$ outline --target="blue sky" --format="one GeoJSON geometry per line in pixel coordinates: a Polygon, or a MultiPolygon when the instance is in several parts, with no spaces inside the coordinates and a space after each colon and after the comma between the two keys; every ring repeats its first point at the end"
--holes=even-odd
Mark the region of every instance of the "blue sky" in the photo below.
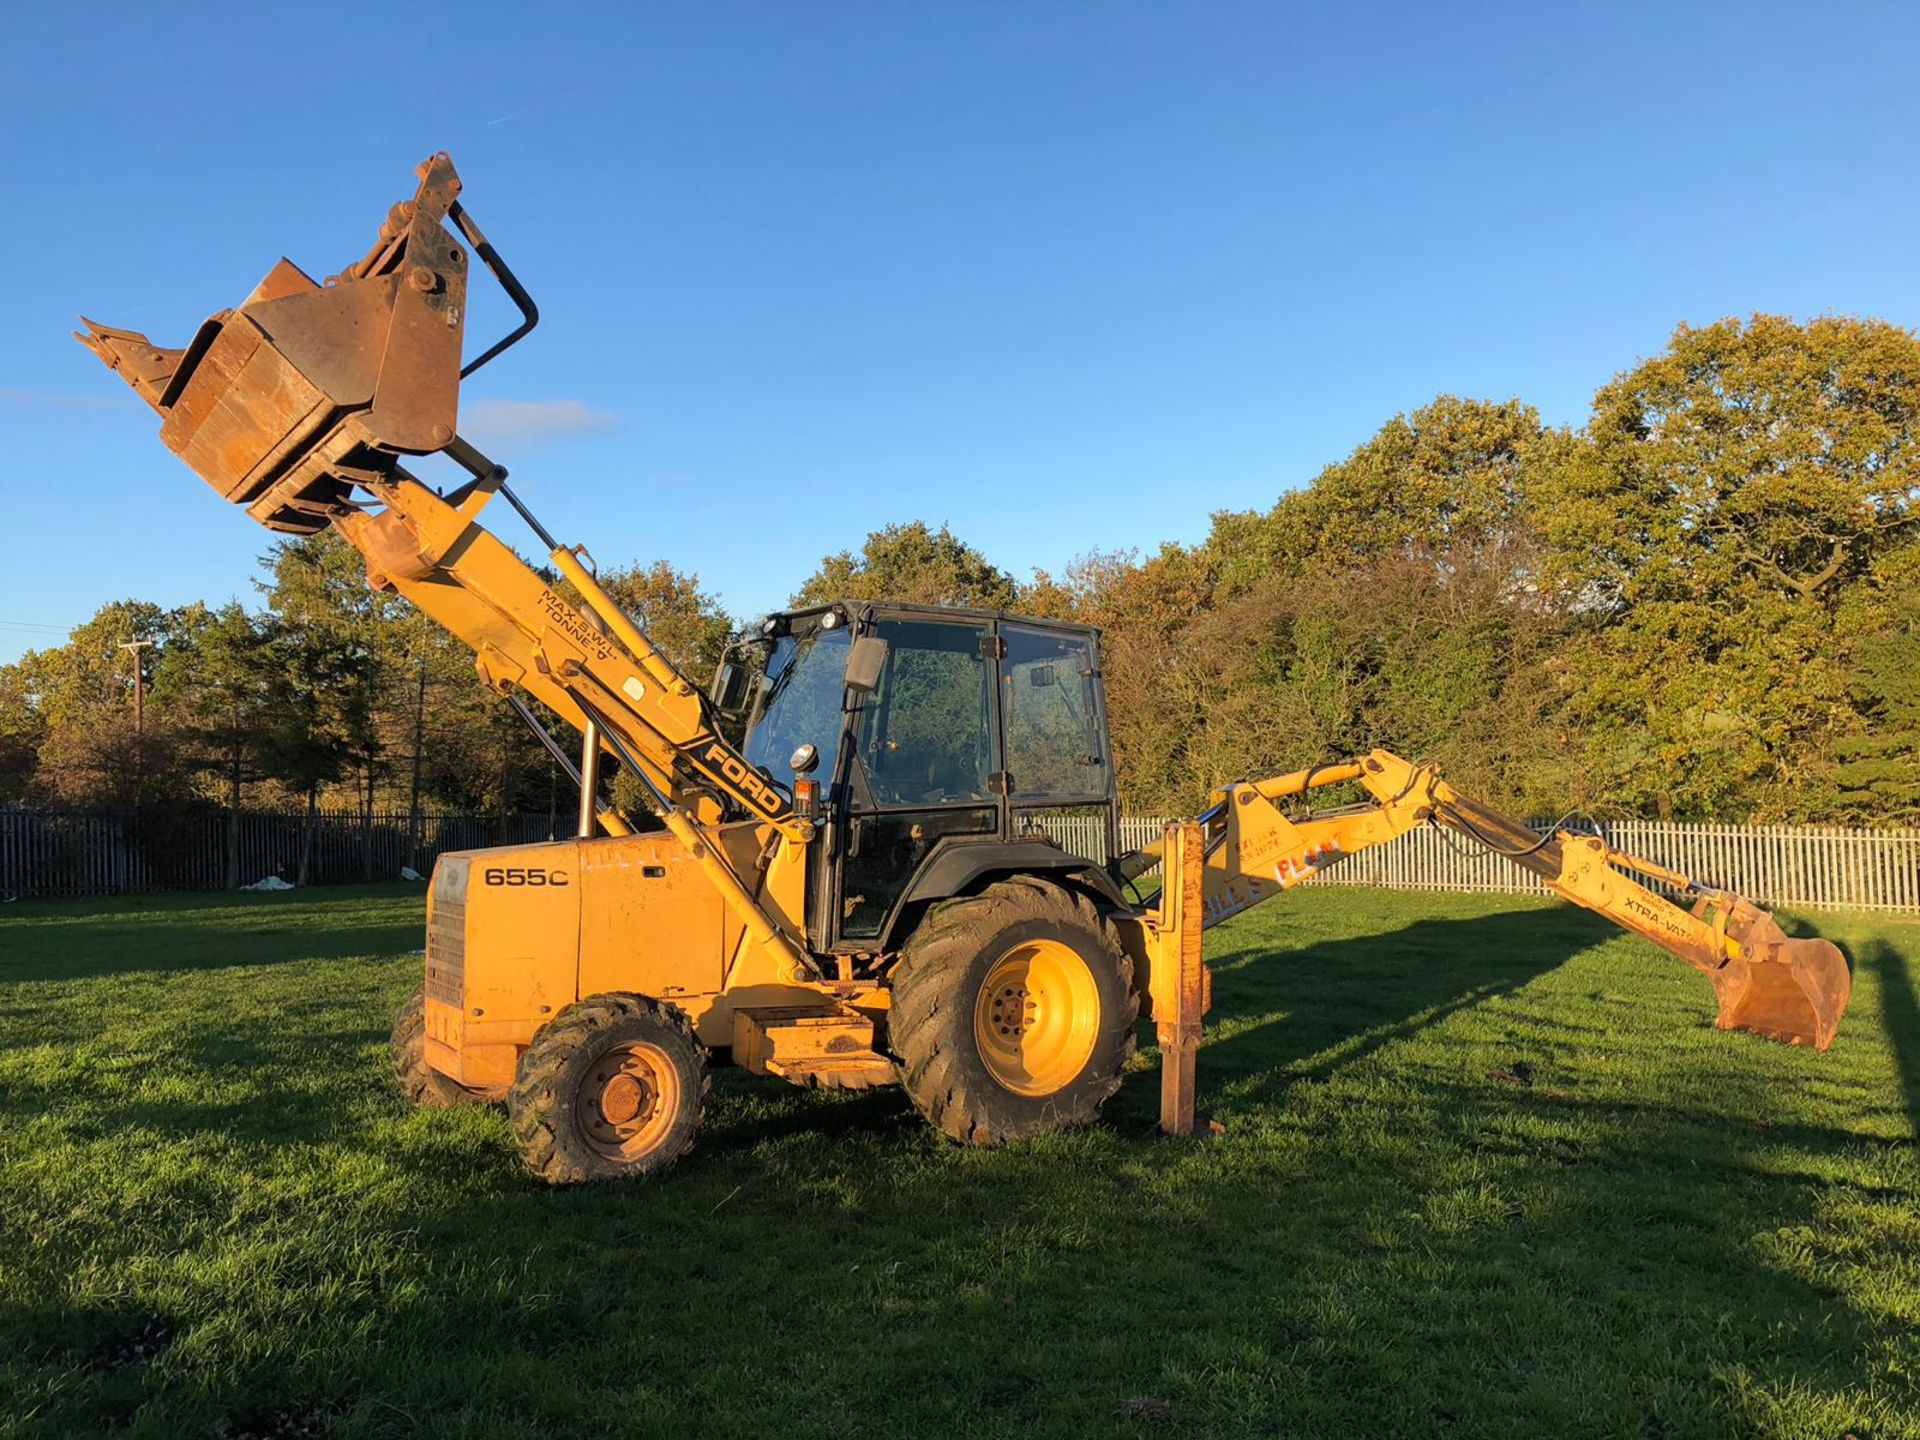
{"type": "MultiPolygon", "coordinates": [[[[1267,506],[1399,413],[1444,392],[1529,399],[1553,422],[1579,423],[1594,388],[1663,343],[1675,324],[1761,310],[1920,319],[1916,6],[1564,6],[798,3],[777,4],[361,6],[10,5],[0,80],[0,660],[52,640],[110,598],[245,599],[268,538],[161,448],[153,416],[67,335],[78,311],[182,345],[205,314],[238,301],[281,253],[321,275],[357,258],[427,152],[451,151],[473,212],[542,302],[541,330],[471,383],[462,422],[499,455],[550,528],[609,563],[667,558],[745,615],[782,603],[824,554],[892,520],[943,521],[1017,574],[1086,553],[1200,538],[1214,510],[1267,506]]],[[[475,308],[469,341],[505,325],[498,306],[475,308]]]]}

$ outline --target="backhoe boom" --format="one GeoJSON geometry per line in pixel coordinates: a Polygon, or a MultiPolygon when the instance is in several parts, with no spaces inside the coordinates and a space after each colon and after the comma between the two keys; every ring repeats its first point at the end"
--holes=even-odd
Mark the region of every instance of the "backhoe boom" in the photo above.
{"type": "MultiPolygon", "coordinates": [[[[1702,884],[1656,863],[1613,849],[1603,839],[1562,829],[1546,835],[1454,790],[1430,765],[1416,765],[1382,749],[1361,758],[1226,787],[1197,821],[1170,828],[1164,842],[1122,862],[1122,874],[1134,879],[1163,862],[1162,900],[1150,918],[1152,995],[1166,1045],[1198,1027],[1191,1006],[1207,1007],[1206,989],[1191,978],[1195,960],[1179,940],[1185,926],[1210,927],[1362,851],[1391,841],[1424,824],[1443,828],[1536,874],[1549,891],[1653,942],[1708,976],[1719,1002],[1717,1025],[1824,1050],[1830,1045],[1850,997],[1850,974],[1839,949],[1825,940],[1788,938],[1769,914],[1728,889],[1702,884]],[[1289,813],[1282,803],[1328,787],[1357,782],[1368,799],[1327,810],[1289,813]],[[1629,871],[1669,887],[1692,902],[1685,906],[1634,879],[1629,871]]],[[[1185,1132],[1193,1125],[1190,1083],[1163,1116],[1165,1128],[1185,1132]]]]}

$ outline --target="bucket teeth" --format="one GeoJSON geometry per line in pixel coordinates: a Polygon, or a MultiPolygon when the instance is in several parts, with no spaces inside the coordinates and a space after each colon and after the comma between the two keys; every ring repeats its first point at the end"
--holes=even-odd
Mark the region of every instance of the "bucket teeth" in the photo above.
{"type": "Polygon", "coordinates": [[[169,349],[156,346],[143,334],[104,325],[81,316],[86,332],[75,331],[74,337],[89,348],[111,369],[115,371],[153,407],[159,409],[168,384],[178,368],[185,353],[184,349],[169,349]]]}

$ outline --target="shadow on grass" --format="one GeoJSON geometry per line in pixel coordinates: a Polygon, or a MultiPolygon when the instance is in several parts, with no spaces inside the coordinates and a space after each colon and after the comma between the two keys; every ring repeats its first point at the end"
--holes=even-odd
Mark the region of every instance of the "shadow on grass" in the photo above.
{"type": "Polygon", "coordinates": [[[1206,1023],[1226,1033],[1204,1045],[1200,1059],[1202,1103],[1210,1083],[1231,1084],[1240,1098],[1261,1099],[1294,1082],[1321,1082],[1337,1071],[1494,996],[1512,993],[1612,933],[1608,927],[1565,907],[1504,912],[1463,919],[1420,919],[1397,930],[1316,942],[1298,949],[1243,947],[1214,960],[1214,1005],[1206,1023]]]}
{"type": "Polygon", "coordinates": [[[1912,964],[1883,939],[1871,939],[1861,947],[1859,961],[1872,970],[1879,982],[1883,1025],[1904,1093],[1909,1119],[1916,1136],[1920,1138],[1920,998],[1917,994],[1912,964]]]}

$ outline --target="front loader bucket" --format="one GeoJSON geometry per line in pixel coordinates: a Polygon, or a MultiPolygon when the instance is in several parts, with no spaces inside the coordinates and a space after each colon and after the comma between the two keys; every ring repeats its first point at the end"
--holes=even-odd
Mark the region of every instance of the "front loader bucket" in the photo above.
{"type": "Polygon", "coordinates": [[[1708,972],[1719,1002],[1718,1028],[1748,1031],[1778,1041],[1825,1050],[1831,1043],[1850,999],[1851,979],[1846,959],[1837,946],[1825,940],[1788,938],[1771,915],[1741,900],[1728,917],[1726,935],[1739,953],[1708,972]]]}
{"type": "Polygon", "coordinates": [[[531,329],[538,312],[457,200],[461,184],[447,155],[437,154],[419,167],[416,197],[393,207],[367,256],[320,284],[284,258],[238,307],[212,315],[185,348],[158,347],[141,334],[88,321],[77,337],[162,415],[161,439],[226,499],[246,506],[252,517],[273,530],[312,534],[357,507],[353,491],[390,481],[401,457],[451,449],[457,457],[457,400],[461,379],[531,329]],[[521,306],[522,328],[462,369],[470,248],[521,306]]]}

